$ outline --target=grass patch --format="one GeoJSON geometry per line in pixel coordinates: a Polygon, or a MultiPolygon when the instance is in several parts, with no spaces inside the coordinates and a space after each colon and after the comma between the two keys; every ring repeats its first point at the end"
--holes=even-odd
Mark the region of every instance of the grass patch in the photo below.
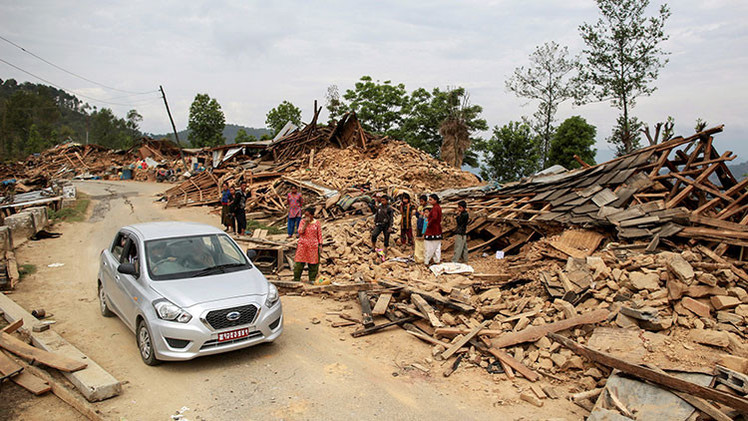
{"type": "Polygon", "coordinates": [[[22,279],[37,272],[37,268],[36,265],[32,264],[23,264],[19,265],[18,270],[21,279],[22,279]]]}
{"type": "Polygon", "coordinates": [[[63,208],[58,211],[50,210],[49,217],[53,222],[65,221],[66,222],[81,222],[85,220],[86,212],[91,201],[87,195],[83,193],[78,193],[78,197],[72,206],[63,208]]]}
{"type": "Polygon", "coordinates": [[[281,228],[276,227],[268,226],[258,221],[254,220],[247,220],[247,229],[254,231],[260,229],[268,230],[268,234],[281,234],[286,233],[286,230],[281,228]]]}

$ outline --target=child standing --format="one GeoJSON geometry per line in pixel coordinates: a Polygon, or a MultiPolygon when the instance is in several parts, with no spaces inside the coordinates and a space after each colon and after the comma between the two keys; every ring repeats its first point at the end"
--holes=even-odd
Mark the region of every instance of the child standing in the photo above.
{"type": "Polygon", "coordinates": [[[424,235],[425,242],[424,245],[424,262],[427,266],[433,260],[433,264],[440,264],[441,260],[442,226],[442,214],[439,197],[435,194],[429,195],[429,203],[432,207],[428,214],[427,225],[424,235]]]}
{"type": "Polygon", "coordinates": [[[406,244],[413,245],[412,219],[414,208],[410,201],[410,197],[408,193],[403,193],[399,210],[402,216],[401,225],[401,244],[405,245],[406,244]]]}

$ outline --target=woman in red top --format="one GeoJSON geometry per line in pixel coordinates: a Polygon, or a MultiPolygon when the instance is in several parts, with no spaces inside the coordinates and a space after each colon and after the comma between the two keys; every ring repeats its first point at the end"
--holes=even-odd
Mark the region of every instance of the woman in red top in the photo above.
{"type": "Polygon", "coordinates": [[[442,211],[440,205],[440,198],[435,194],[431,194],[429,197],[429,203],[432,208],[428,214],[427,227],[424,236],[424,263],[428,266],[433,257],[434,264],[439,264],[441,260],[442,223],[442,211]]]}
{"type": "Polygon", "coordinates": [[[295,256],[294,275],[294,280],[300,282],[302,272],[306,263],[308,266],[309,283],[313,283],[316,279],[319,269],[319,263],[320,249],[322,242],[321,229],[320,222],[314,218],[314,208],[307,208],[304,212],[303,219],[300,224],[298,232],[299,238],[295,256]]]}

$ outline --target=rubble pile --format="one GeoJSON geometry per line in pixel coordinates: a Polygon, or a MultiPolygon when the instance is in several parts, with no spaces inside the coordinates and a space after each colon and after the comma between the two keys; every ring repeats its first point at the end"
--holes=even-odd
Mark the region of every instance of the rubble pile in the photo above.
{"type": "Polygon", "coordinates": [[[450,187],[466,187],[479,185],[478,178],[467,172],[456,169],[401,141],[374,135],[363,130],[354,113],[344,115],[340,122],[325,126],[317,126],[315,117],[309,125],[271,142],[259,145],[249,144],[216,148],[216,160],[221,162],[209,175],[197,175],[166,191],[164,197],[168,206],[218,205],[220,196],[217,189],[225,182],[238,186],[240,182],[247,182],[252,193],[245,208],[256,220],[276,220],[287,212],[286,196],[292,185],[296,185],[303,194],[305,206],[315,206],[323,219],[334,219],[360,212],[362,208],[355,203],[368,203],[374,193],[384,191],[394,196],[399,192],[419,193],[450,187]],[[258,158],[254,162],[246,158],[253,154],[258,158]],[[234,155],[227,157],[231,148],[235,149],[234,155]]]}
{"type": "Polygon", "coordinates": [[[391,245],[387,259],[372,249],[369,237],[373,222],[369,213],[324,224],[320,279],[312,286],[294,282],[289,270],[280,270],[271,280],[291,293],[327,293],[344,302],[355,301],[326,316],[333,327],[349,329],[352,336],[360,338],[398,325],[431,348],[429,359],[415,363],[419,370],[448,376],[464,367],[481,367],[501,379],[527,379],[516,384],[519,399],[542,407],[544,400],[566,397],[596,416],[612,411],[632,419],[659,419],[652,411],[661,406],[638,402],[642,394],[620,386],[619,369],[632,379],[648,380],[654,397],[662,387],[680,394],[664,396],[688,416],[696,409],[716,419],[731,419],[746,411],[748,348],[745,341],[748,312],[748,263],[742,260],[747,217],[748,181],[736,181],[724,164],[732,154],[718,155],[711,141],[721,126],[687,138],[678,138],[593,167],[550,175],[540,175],[496,190],[468,189],[446,192],[443,261],[448,261],[453,220],[448,203],[464,197],[471,213],[469,229],[470,267],[446,263],[428,268],[411,260],[411,248],[391,245]],[[689,381],[681,380],[661,370],[687,373],[689,381]]]}

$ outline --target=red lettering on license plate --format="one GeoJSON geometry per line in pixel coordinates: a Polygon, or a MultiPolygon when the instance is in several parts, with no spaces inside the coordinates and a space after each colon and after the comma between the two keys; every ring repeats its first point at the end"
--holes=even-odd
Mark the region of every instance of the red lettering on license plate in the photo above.
{"type": "Polygon", "coordinates": [[[223,342],[232,340],[239,339],[249,336],[250,332],[249,328],[244,328],[236,330],[222,333],[218,333],[218,341],[223,342]]]}

